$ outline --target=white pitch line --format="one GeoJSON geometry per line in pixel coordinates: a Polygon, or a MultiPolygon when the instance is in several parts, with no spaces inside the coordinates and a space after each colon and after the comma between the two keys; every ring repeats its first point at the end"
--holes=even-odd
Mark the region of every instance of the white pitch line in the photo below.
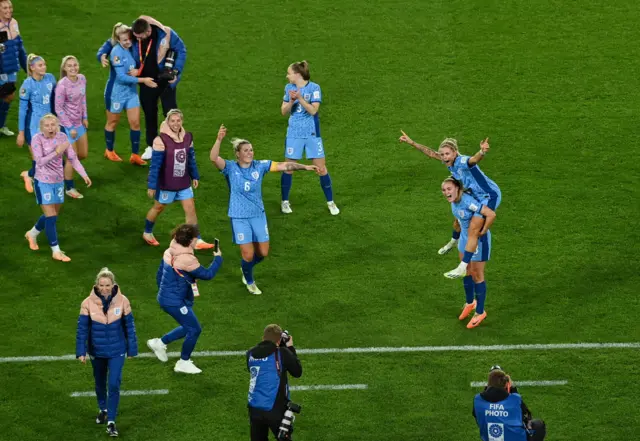
{"type": "MultiPolygon", "coordinates": [[[[149,395],[165,395],[169,393],[169,390],[165,389],[161,389],[159,390],[131,390],[121,391],[120,394],[122,396],[128,396],[149,395]]],[[[72,397],[95,397],[96,395],[94,391],[88,392],[74,392],[69,395],[72,397]]]]}
{"type": "MultiPolygon", "coordinates": [[[[544,350],[585,349],[640,349],[640,343],[636,342],[629,343],[569,343],[547,344],[522,344],[500,345],[474,345],[452,346],[382,347],[338,348],[298,349],[297,354],[338,354],[361,353],[392,353],[415,352],[480,352],[503,351],[544,350]]],[[[61,356],[24,356],[0,357],[0,363],[56,361],[75,360],[75,355],[63,355],[61,356]]],[[[196,357],[214,357],[241,356],[245,355],[245,351],[198,351],[191,354],[196,357]]],[[[139,358],[155,358],[154,354],[150,352],[138,354],[139,358]]],[[[178,357],[180,352],[169,352],[169,357],[178,357]]]]}
{"type": "Polygon", "coordinates": [[[291,386],[289,390],[296,391],[322,390],[353,390],[351,389],[359,390],[363,390],[368,388],[368,384],[342,384],[340,385],[310,385],[306,386],[302,385],[298,386],[291,386]]]}
{"type": "MultiPolygon", "coordinates": [[[[568,380],[552,380],[550,381],[544,380],[540,381],[514,381],[514,385],[518,387],[521,386],[560,386],[568,384],[568,380]]],[[[472,387],[482,387],[487,385],[487,381],[480,381],[478,382],[471,382],[470,385],[472,387]]]]}

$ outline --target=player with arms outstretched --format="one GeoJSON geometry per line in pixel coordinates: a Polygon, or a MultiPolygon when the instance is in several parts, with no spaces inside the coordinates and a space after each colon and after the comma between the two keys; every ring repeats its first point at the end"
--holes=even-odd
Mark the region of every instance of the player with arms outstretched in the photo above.
{"type": "MultiPolygon", "coordinates": [[[[499,187],[480,170],[478,164],[484,157],[490,148],[487,138],[480,143],[480,150],[474,156],[466,156],[459,153],[457,141],[451,138],[447,138],[441,143],[437,152],[412,140],[403,131],[399,141],[409,144],[431,158],[436,159],[444,163],[455,178],[461,181],[464,189],[471,191],[473,196],[482,204],[495,211],[501,202],[501,193],[499,187]]],[[[466,273],[466,268],[476,250],[479,234],[484,222],[481,217],[473,220],[469,228],[466,248],[461,262],[457,268],[444,274],[448,278],[456,278],[463,277],[466,273]]],[[[454,223],[454,229],[451,240],[439,250],[439,254],[446,254],[455,246],[458,241],[460,233],[457,219],[454,223]]]]}
{"type": "Polygon", "coordinates": [[[242,280],[251,294],[258,295],[262,293],[258,288],[253,277],[253,268],[267,256],[269,251],[269,234],[262,196],[262,184],[264,175],[270,172],[278,172],[302,170],[306,170],[318,172],[318,167],[314,165],[309,166],[291,162],[284,162],[280,163],[269,160],[254,161],[253,145],[247,140],[235,138],[231,140],[237,161],[225,160],[219,156],[221,143],[226,135],[226,129],[223,124],[219,130],[217,138],[210,152],[210,159],[226,178],[230,191],[228,215],[231,219],[234,242],[239,245],[242,257],[241,266],[243,276],[242,280]]]}

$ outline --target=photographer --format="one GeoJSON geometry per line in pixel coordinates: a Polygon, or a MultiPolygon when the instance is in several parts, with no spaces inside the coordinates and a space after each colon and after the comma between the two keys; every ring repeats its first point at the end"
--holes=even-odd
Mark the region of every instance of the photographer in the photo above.
{"type": "MultiPolygon", "coordinates": [[[[252,441],[267,441],[269,429],[278,438],[279,428],[289,404],[289,390],[287,378],[289,372],[293,377],[298,378],[302,375],[302,365],[297,357],[292,338],[277,325],[271,324],[264,328],[263,341],[248,351],[246,355],[247,363],[247,368],[251,375],[248,398],[248,407],[252,441]]],[[[290,439],[291,430],[289,431],[284,439],[290,439]]]]}
{"type": "Polygon", "coordinates": [[[22,68],[26,73],[27,69],[27,54],[24,48],[22,38],[20,34],[18,23],[13,17],[13,6],[11,0],[0,0],[0,135],[11,136],[15,134],[5,126],[6,119],[11,103],[15,96],[17,77],[17,72],[22,68]]]}
{"type": "MultiPolygon", "coordinates": [[[[158,136],[158,98],[161,102],[164,116],[172,109],[178,108],[176,95],[176,91],[186,60],[186,48],[183,41],[175,31],[148,16],[141,16],[132,24],[132,32],[135,37],[132,48],[138,69],[138,76],[153,78],[159,87],[152,88],[140,83],[139,94],[142,108],[145,116],[146,136],[147,147],[141,159],[151,160],[153,140],[158,136]]],[[[108,66],[108,55],[112,47],[111,42],[107,42],[99,49],[98,56],[104,67],[108,66]]]]}
{"type": "Polygon", "coordinates": [[[546,434],[546,426],[542,420],[533,420],[531,413],[508,375],[498,366],[493,366],[489,372],[488,383],[484,391],[476,395],[474,399],[473,415],[480,430],[480,436],[483,441],[543,441],[546,434]]]}

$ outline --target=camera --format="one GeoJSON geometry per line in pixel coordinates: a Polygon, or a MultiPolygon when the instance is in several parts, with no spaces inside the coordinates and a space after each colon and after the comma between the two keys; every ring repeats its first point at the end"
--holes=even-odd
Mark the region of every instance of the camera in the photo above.
{"type": "Polygon", "coordinates": [[[280,346],[286,346],[286,344],[290,341],[291,337],[288,331],[284,329],[281,335],[280,346]]]}
{"type": "Polygon", "coordinates": [[[162,72],[158,75],[158,79],[162,81],[172,81],[177,77],[177,72],[174,68],[175,60],[177,54],[175,50],[169,49],[165,57],[165,63],[162,72]]]}
{"type": "Polygon", "coordinates": [[[8,41],[8,32],[6,31],[1,31],[0,34],[0,53],[4,53],[6,49],[6,47],[4,43],[8,41]]]}
{"type": "Polygon", "coordinates": [[[301,405],[296,404],[290,401],[289,401],[283,418],[280,424],[279,431],[277,437],[277,441],[290,441],[293,430],[293,423],[295,419],[294,413],[300,414],[301,409],[301,405]]]}

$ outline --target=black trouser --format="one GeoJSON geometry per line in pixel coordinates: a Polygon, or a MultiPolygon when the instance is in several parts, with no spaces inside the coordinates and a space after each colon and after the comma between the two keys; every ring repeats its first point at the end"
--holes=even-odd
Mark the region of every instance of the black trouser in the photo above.
{"type": "Polygon", "coordinates": [[[164,116],[172,109],[177,109],[176,88],[172,88],[166,83],[161,82],[157,88],[150,88],[141,83],[139,94],[142,108],[145,117],[146,137],[147,146],[152,146],[154,138],[158,136],[158,98],[161,102],[164,116]]]}
{"type": "Polygon", "coordinates": [[[545,423],[541,420],[532,420],[529,425],[530,429],[534,430],[534,433],[527,436],[528,441],[543,441],[545,437],[546,433],[546,427],[545,423]]]}
{"type": "Polygon", "coordinates": [[[284,415],[285,409],[273,409],[270,411],[265,411],[257,409],[249,408],[249,415],[251,435],[251,441],[268,441],[268,434],[270,429],[276,438],[277,436],[280,424],[284,415]]]}

